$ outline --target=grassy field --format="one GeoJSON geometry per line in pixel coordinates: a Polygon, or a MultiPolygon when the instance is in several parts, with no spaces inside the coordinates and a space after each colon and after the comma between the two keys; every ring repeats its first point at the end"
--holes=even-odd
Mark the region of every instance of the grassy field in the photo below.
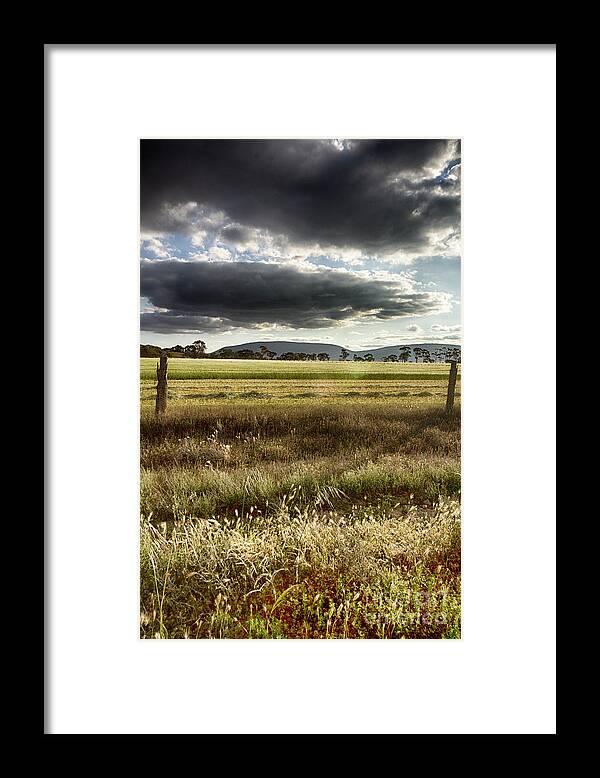
{"type": "MultiPolygon", "coordinates": [[[[449,364],[444,364],[361,362],[309,362],[227,359],[198,359],[176,358],[169,361],[169,378],[173,381],[207,379],[220,381],[229,379],[290,380],[334,380],[355,381],[360,380],[383,381],[438,381],[449,373],[449,364]]],[[[154,380],[156,375],[156,358],[141,358],[141,380],[154,380]]]]}
{"type": "Polygon", "coordinates": [[[141,359],[141,636],[154,638],[460,638],[460,383],[455,414],[449,418],[444,415],[448,365],[271,362],[232,360],[169,360],[169,410],[158,420],[154,415],[155,359],[141,359]]]}

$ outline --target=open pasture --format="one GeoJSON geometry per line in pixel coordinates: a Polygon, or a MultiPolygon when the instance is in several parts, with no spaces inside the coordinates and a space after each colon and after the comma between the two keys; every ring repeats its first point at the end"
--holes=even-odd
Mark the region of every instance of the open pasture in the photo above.
{"type": "MultiPolygon", "coordinates": [[[[319,403],[337,403],[348,400],[377,400],[402,404],[407,407],[415,407],[443,405],[447,389],[449,364],[340,363],[273,362],[254,360],[171,359],[169,363],[169,397],[170,407],[193,404],[214,405],[232,402],[282,404],[315,401],[319,403]]],[[[143,412],[154,404],[156,379],[156,359],[144,358],[141,362],[141,399],[143,412]]],[[[457,384],[457,397],[460,397],[460,369],[457,384]]]]}
{"type": "MultiPolygon", "coordinates": [[[[312,362],[273,360],[206,359],[174,358],[169,360],[169,381],[188,380],[215,380],[220,381],[229,379],[244,380],[256,379],[271,380],[363,380],[380,381],[393,380],[400,381],[427,380],[436,381],[448,376],[450,365],[443,363],[432,364],[426,363],[340,362],[336,361],[312,362]]],[[[140,359],[141,380],[155,380],[157,359],[145,357],[140,359]]]]}
{"type": "Polygon", "coordinates": [[[460,384],[453,416],[443,414],[449,365],[412,364],[267,362],[248,360],[169,360],[169,395],[167,413],[157,418],[154,413],[156,359],[145,359],[141,366],[141,460],[142,600],[141,631],[142,637],[393,637],[460,637],[460,384]]]}

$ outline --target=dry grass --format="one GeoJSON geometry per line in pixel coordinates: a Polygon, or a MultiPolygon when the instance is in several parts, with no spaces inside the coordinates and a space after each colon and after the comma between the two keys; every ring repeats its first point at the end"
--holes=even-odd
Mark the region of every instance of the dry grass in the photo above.
{"type": "Polygon", "coordinates": [[[352,506],[348,512],[299,507],[291,497],[270,516],[250,516],[229,521],[204,520],[178,523],[168,539],[150,523],[142,523],[142,637],[158,638],[455,638],[460,636],[460,524],[458,502],[444,500],[429,511],[413,506],[399,515],[381,506],[352,506]]]}
{"type": "Polygon", "coordinates": [[[147,383],[142,382],[141,453],[142,610],[141,633],[144,638],[403,637],[452,638],[460,637],[460,411],[450,418],[443,414],[444,387],[438,376],[424,382],[411,365],[414,377],[397,384],[392,380],[303,380],[292,372],[307,368],[305,363],[287,363],[285,380],[228,379],[207,381],[182,379],[171,385],[168,413],[156,420],[147,383]]]}
{"type": "Polygon", "coordinates": [[[307,504],[325,487],[336,488],[346,498],[387,495],[406,501],[411,493],[421,502],[431,503],[441,496],[456,494],[460,487],[459,464],[459,418],[448,419],[437,409],[407,411],[401,407],[360,405],[347,401],[333,409],[325,411],[316,404],[295,407],[277,406],[256,412],[256,408],[239,405],[217,408],[196,407],[195,411],[175,409],[159,421],[149,413],[142,418],[142,498],[142,513],[157,520],[176,520],[188,517],[209,518],[219,512],[255,508],[263,509],[293,491],[307,504]]]}

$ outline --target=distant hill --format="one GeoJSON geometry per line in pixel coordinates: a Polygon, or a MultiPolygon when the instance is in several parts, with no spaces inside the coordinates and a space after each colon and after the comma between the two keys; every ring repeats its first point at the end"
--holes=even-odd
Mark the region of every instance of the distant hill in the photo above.
{"type": "Polygon", "coordinates": [[[309,354],[327,353],[331,360],[338,360],[342,347],[340,346],[328,343],[302,342],[276,341],[258,341],[225,347],[211,353],[216,354],[224,350],[229,349],[235,352],[245,350],[259,351],[262,345],[266,346],[269,350],[276,352],[277,356],[287,352],[303,352],[309,354]]]}
{"type": "MultiPolygon", "coordinates": [[[[342,346],[328,343],[282,341],[255,341],[224,347],[208,354],[206,356],[217,355],[227,349],[235,352],[243,350],[259,351],[261,346],[265,346],[278,355],[288,352],[303,352],[309,354],[315,354],[323,352],[329,355],[330,360],[339,360],[342,346]]],[[[402,347],[411,348],[411,356],[409,361],[415,361],[412,351],[415,347],[427,349],[432,353],[440,349],[461,348],[455,344],[425,343],[416,343],[414,344],[403,344],[355,351],[347,349],[349,353],[348,360],[352,361],[355,354],[362,357],[369,353],[373,355],[375,361],[382,361],[384,357],[394,354],[398,354],[402,347]]]]}

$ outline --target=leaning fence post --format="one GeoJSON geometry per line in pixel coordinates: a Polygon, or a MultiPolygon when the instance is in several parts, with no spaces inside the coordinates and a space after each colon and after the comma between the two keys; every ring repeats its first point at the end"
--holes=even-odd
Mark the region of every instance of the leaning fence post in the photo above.
{"type": "Polygon", "coordinates": [[[450,360],[450,371],[448,383],[446,407],[446,414],[451,414],[453,410],[457,372],[457,360],[450,360]]]}
{"type": "Polygon", "coordinates": [[[157,363],[157,376],[156,397],[155,414],[159,415],[165,412],[167,405],[167,366],[168,358],[166,354],[160,354],[160,363],[157,363]]]}

